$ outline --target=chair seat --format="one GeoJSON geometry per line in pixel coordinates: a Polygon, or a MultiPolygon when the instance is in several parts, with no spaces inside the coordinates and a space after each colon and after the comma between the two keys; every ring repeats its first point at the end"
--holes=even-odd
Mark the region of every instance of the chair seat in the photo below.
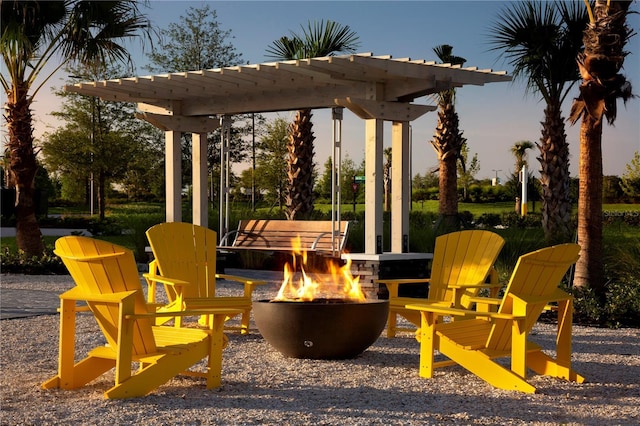
{"type": "Polygon", "coordinates": [[[482,348],[486,343],[488,334],[492,326],[490,322],[483,319],[471,319],[469,320],[452,322],[438,325],[436,335],[441,336],[445,336],[460,347],[469,350],[482,348]]]}

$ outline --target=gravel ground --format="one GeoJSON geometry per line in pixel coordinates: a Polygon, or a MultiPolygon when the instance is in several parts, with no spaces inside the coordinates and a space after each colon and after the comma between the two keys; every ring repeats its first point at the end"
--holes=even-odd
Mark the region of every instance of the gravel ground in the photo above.
{"type": "MultiPolygon", "coordinates": [[[[105,425],[122,424],[164,425],[168,424],[265,425],[415,425],[448,424],[522,425],[528,424],[640,425],[640,329],[613,330],[574,326],[574,368],[588,379],[583,385],[539,376],[529,378],[539,391],[534,395],[496,390],[458,366],[439,369],[431,380],[418,377],[419,345],[408,333],[392,339],[382,336],[364,353],[352,360],[332,361],[289,359],[279,354],[254,329],[250,335],[230,334],[228,346],[223,355],[223,385],[219,389],[207,390],[200,378],[176,377],[146,397],[130,400],[105,400],[102,393],[112,385],[113,376],[109,373],[79,390],[42,390],[39,385],[57,372],[58,315],[49,315],[1,320],[0,425],[81,424],[105,425]]],[[[2,276],[2,294],[12,290],[61,292],[70,286],[70,277],[38,277],[2,276]]],[[[103,341],[93,317],[81,313],[78,322],[77,348],[80,355],[103,341]]],[[[540,323],[535,328],[532,338],[546,348],[554,348],[554,325],[540,323]]],[[[255,299],[274,297],[277,285],[261,286],[255,293],[255,299]]],[[[219,282],[220,294],[230,294],[231,284],[219,282]]]]}

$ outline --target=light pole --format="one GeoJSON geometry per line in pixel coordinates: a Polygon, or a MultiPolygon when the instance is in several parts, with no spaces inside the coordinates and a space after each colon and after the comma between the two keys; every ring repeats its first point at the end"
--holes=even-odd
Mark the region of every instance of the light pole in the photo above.
{"type": "Polygon", "coordinates": [[[503,170],[501,169],[493,169],[491,170],[495,172],[495,177],[492,183],[492,186],[497,186],[499,183],[498,172],[500,172],[503,170]]]}
{"type": "Polygon", "coordinates": [[[255,142],[256,144],[255,135],[255,113],[252,113],[252,166],[251,183],[252,187],[251,198],[252,211],[255,211],[255,198],[256,182],[255,178],[256,166],[256,149],[255,142]]]}

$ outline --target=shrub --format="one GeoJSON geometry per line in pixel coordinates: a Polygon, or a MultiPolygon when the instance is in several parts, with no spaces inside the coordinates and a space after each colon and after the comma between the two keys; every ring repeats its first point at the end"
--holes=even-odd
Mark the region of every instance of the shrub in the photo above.
{"type": "Polygon", "coordinates": [[[41,257],[34,256],[29,258],[22,250],[13,251],[4,246],[0,252],[0,261],[3,273],[17,273],[31,275],[69,274],[67,270],[59,257],[54,254],[51,246],[45,247],[45,254],[41,257]]]}
{"type": "Polygon", "coordinates": [[[521,216],[515,212],[511,212],[504,215],[502,219],[502,224],[507,227],[530,228],[537,228],[541,227],[541,216],[538,214],[530,213],[525,216],[521,216]]]}
{"type": "Polygon", "coordinates": [[[496,213],[483,213],[476,221],[477,225],[482,225],[490,227],[493,227],[501,224],[502,223],[500,215],[496,213]]]}
{"type": "Polygon", "coordinates": [[[123,234],[129,238],[130,242],[134,248],[134,253],[137,261],[145,263],[148,261],[147,254],[144,249],[149,245],[146,235],[146,230],[150,227],[164,221],[164,215],[156,214],[128,214],[126,215],[118,216],[116,220],[123,232],[123,234]]]}
{"type": "Polygon", "coordinates": [[[104,218],[106,219],[93,221],[88,224],[87,229],[93,236],[122,235],[122,225],[118,223],[115,219],[111,218],[104,218]]]}

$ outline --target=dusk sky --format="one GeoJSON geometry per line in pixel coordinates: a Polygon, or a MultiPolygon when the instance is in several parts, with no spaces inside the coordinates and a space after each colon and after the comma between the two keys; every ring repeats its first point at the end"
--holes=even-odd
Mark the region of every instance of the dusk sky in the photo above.
{"type": "MultiPolygon", "coordinates": [[[[245,62],[254,64],[274,61],[266,56],[266,48],[276,39],[293,31],[300,32],[300,26],[314,20],[329,19],[351,27],[359,36],[360,52],[371,52],[375,55],[390,55],[395,58],[438,60],[431,48],[441,44],[451,44],[454,48],[454,53],[467,59],[465,65],[511,72],[511,68],[490,49],[490,28],[509,1],[421,1],[403,2],[381,1],[316,2],[302,1],[214,1],[153,1],[144,9],[156,28],[166,28],[170,22],[177,22],[189,7],[200,7],[206,3],[218,13],[218,21],[224,30],[231,30],[233,37],[231,41],[245,62]]],[[[496,171],[503,180],[514,169],[514,160],[509,151],[515,142],[522,140],[539,141],[544,105],[536,94],[525,94],[523,81],[510,83],[494,83],[483,86],[466,86],[458,90],[457,105],[461,128],[467,140],[471,156],[477,152],[481,168],[476,178],[494,178],[496,171]]],[[[615,127],[605,125],[603,136],[603,165],[605,175],[621,175],[636,151],[640,151],[640,99],[633,99],[624,107],[621,102],[615,127]]],[[[423,174],[437,165],[436,155],[429,142],[436,126],[436,113],[432,112],[413,122],[412,172],[423,174]]],[[[364,122],[346,110],[343,125],[343,152],[359,163],[364,153],[364,122]]],[[[315,110],[314,127],[316,138],[316,163],[320,169],[330,154],[332,124],[328,110],[315,110]]],[[[34,104],[36,137],[54,129],[56,122],[49,114],[60,101],[45,87],[38,95],[34,104]]],[[[640,35],[636,35],[625,48],[632,53],[626,58],[624,73],[635,86],[635,92],[640,93],[640,35]]],[[[570,169],[572,176],[577,176],[579,153],[579,124],[571,126],[567,122],[566,129],[571,151],[570,169]]],[[[149,74],[141,68],[148,60],[138,45],[134,44],[133,52],[138,75],[149,74]]],[[[640,15],[630,14],[627,22],[640,33],[640,15]]],[[[536,174],[539,167],[536,149],[530,151],[529,162],[536,174]]],[[[64,84],[65,73],[60,73],[47,84],[58,88],[64,84]]],[[[578,94],[576,85],[564,106],[564,117],[568,115],[572,99],[578,94]]],[[[434,104],[433,99],[421,98],[415,103],[434,104]]],[[[283,117],[291,119],[294,113],[279,113],[283,117]]],[[[390,136],[385,136],[385,147],[390,144],[390,136]]],[[[631,8],[638,10],[637,1],[631,8]]]]}

